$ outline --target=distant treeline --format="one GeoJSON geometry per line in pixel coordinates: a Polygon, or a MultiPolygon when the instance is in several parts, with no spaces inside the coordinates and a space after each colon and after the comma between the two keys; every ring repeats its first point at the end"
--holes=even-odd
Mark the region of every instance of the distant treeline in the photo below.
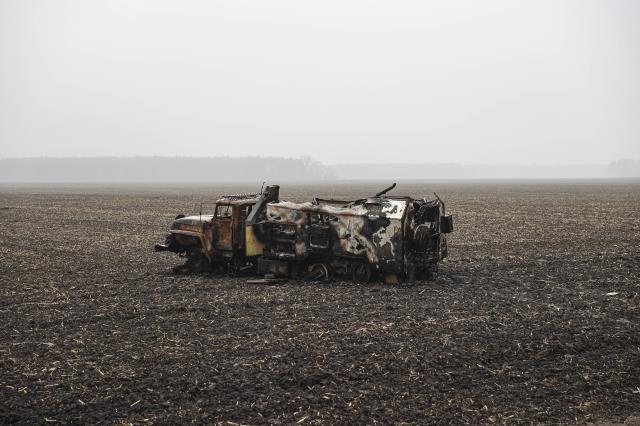
{"type": "Polygon", "coordinates": [[[621,160],[608,164],[565,165],[496,165],[428,164],[375,164],[325,165],[311,158],[251,157],[234,158],[222,157],[95,157],[91,158],[46,158],[0,159],[0,182],[178,182],[274,182],[313,181],[334,179],[371,180],[422,179],[452,179],[575,178],[640,177],[640,160],[621,160]]]}
{"type": "Polygon", "coordinates": [[[414,164],[408,163],[406,164],[356,164],[345,166],[331,166],[331,171],[342,178],[347,179],[482,179],[558,179],[624,177],[640,176],[639,172],[621,174],[617,168],[604,164],[566,164],[550,165],[540,164],[518,165],[494,165],[472,164],[468,165],[455,163],[443,164],[414,164]]]}
{"type": "Polygon", "coordinates": [[[640,160],[625,159],[621,160],[615,161],[609,165],[608,170],[609,176],[614,177],[640,177],[640,160]]]}
{"type": "Polygon", "coordinates": [[[0,181],[5,182],[218,182],[307,181],[328,179],[333,177],[325,166],[310,158],[295,159],[275,157],[248,157],[238,158],[216,157],[205,158],[193,157],[96,157],[94,158],[44,158],[4,159],[0,160],[0,181]]]}

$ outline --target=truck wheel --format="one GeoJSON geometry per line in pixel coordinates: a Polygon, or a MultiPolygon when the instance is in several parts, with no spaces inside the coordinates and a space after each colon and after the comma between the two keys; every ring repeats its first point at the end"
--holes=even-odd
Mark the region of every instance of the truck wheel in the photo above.
{"type": "Polygon", "coordinates": [[[318,263],[313,265],[309,268],[309,272],[307,275],[309,281],[327,281],[330,277],[330,269],[326,264],[322,263],[318,263]]]}
{"type": "Polygon", "coordinates": [[[193,255],[188,257],[185,265],[190,272],[194,272],[196,273],[209,271],[211,266],[208,260],[201,254],[196,254],[198,255],[193,255]]]}
{"type": "Polygon", "coordinates": [[[372,277],[372,269],[368,263],[354,263],[351,268],[351,272],[353,281],[360,283],[366,283],[370,281],[372,277]]]}

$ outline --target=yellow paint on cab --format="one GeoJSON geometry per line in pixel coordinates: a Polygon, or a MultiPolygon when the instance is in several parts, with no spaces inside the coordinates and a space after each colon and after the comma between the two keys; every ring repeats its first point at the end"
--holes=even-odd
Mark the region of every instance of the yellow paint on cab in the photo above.
{"type": "Polygon", "coordinates": [[[246,226],[245,238],[246,256],[250,257],[262,255],[264,250],[265,246],[257,237],[254,232],[253,225],[246,226]]]}

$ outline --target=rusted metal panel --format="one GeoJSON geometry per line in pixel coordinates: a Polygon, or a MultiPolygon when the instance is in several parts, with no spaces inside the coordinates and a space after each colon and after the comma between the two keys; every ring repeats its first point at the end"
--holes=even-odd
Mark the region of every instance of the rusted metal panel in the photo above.
{"type": "Polygon", "coordinates": [[[214,238],[213,237],[214,246],[216,249],[221,251],[233,249],[233,242],[232,221],[231,217],[225,218],[217,218],[217,217],[213,219],[213,225],[215,229],[214,238]]]}

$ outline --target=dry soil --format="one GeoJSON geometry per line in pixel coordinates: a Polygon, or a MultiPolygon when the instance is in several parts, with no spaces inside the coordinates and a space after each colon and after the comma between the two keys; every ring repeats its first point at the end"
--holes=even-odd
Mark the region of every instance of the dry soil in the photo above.
{"type": "MultiPolygon", "coordinates": [[[[176,214],[209,210],[217,195],[256,188],[215,185],[111,187],[67,186],[1,186],[0,191],[0,423],[129,423],[223,422],[250,423],[488,423],[537,422],[588,423],[633,421],[640,413],[640,184],[631,182],[572,182],[401,183],[394,192],[428,197],[435,190],[455,216],[455,231],[449,238],[450,258],[442,263],[436,281],[396,285],[335,282],[315,284],[292,281],[272,286],[247,284],[244,279],[205,275],[173,276],[170,269],[181,261],[171,253],[152,253],[176,214]]],[[[300,201],[314,196],[369,196],[385,184],[354,184],[299,186],[282,184],[282,198],[300,201]]]]}

